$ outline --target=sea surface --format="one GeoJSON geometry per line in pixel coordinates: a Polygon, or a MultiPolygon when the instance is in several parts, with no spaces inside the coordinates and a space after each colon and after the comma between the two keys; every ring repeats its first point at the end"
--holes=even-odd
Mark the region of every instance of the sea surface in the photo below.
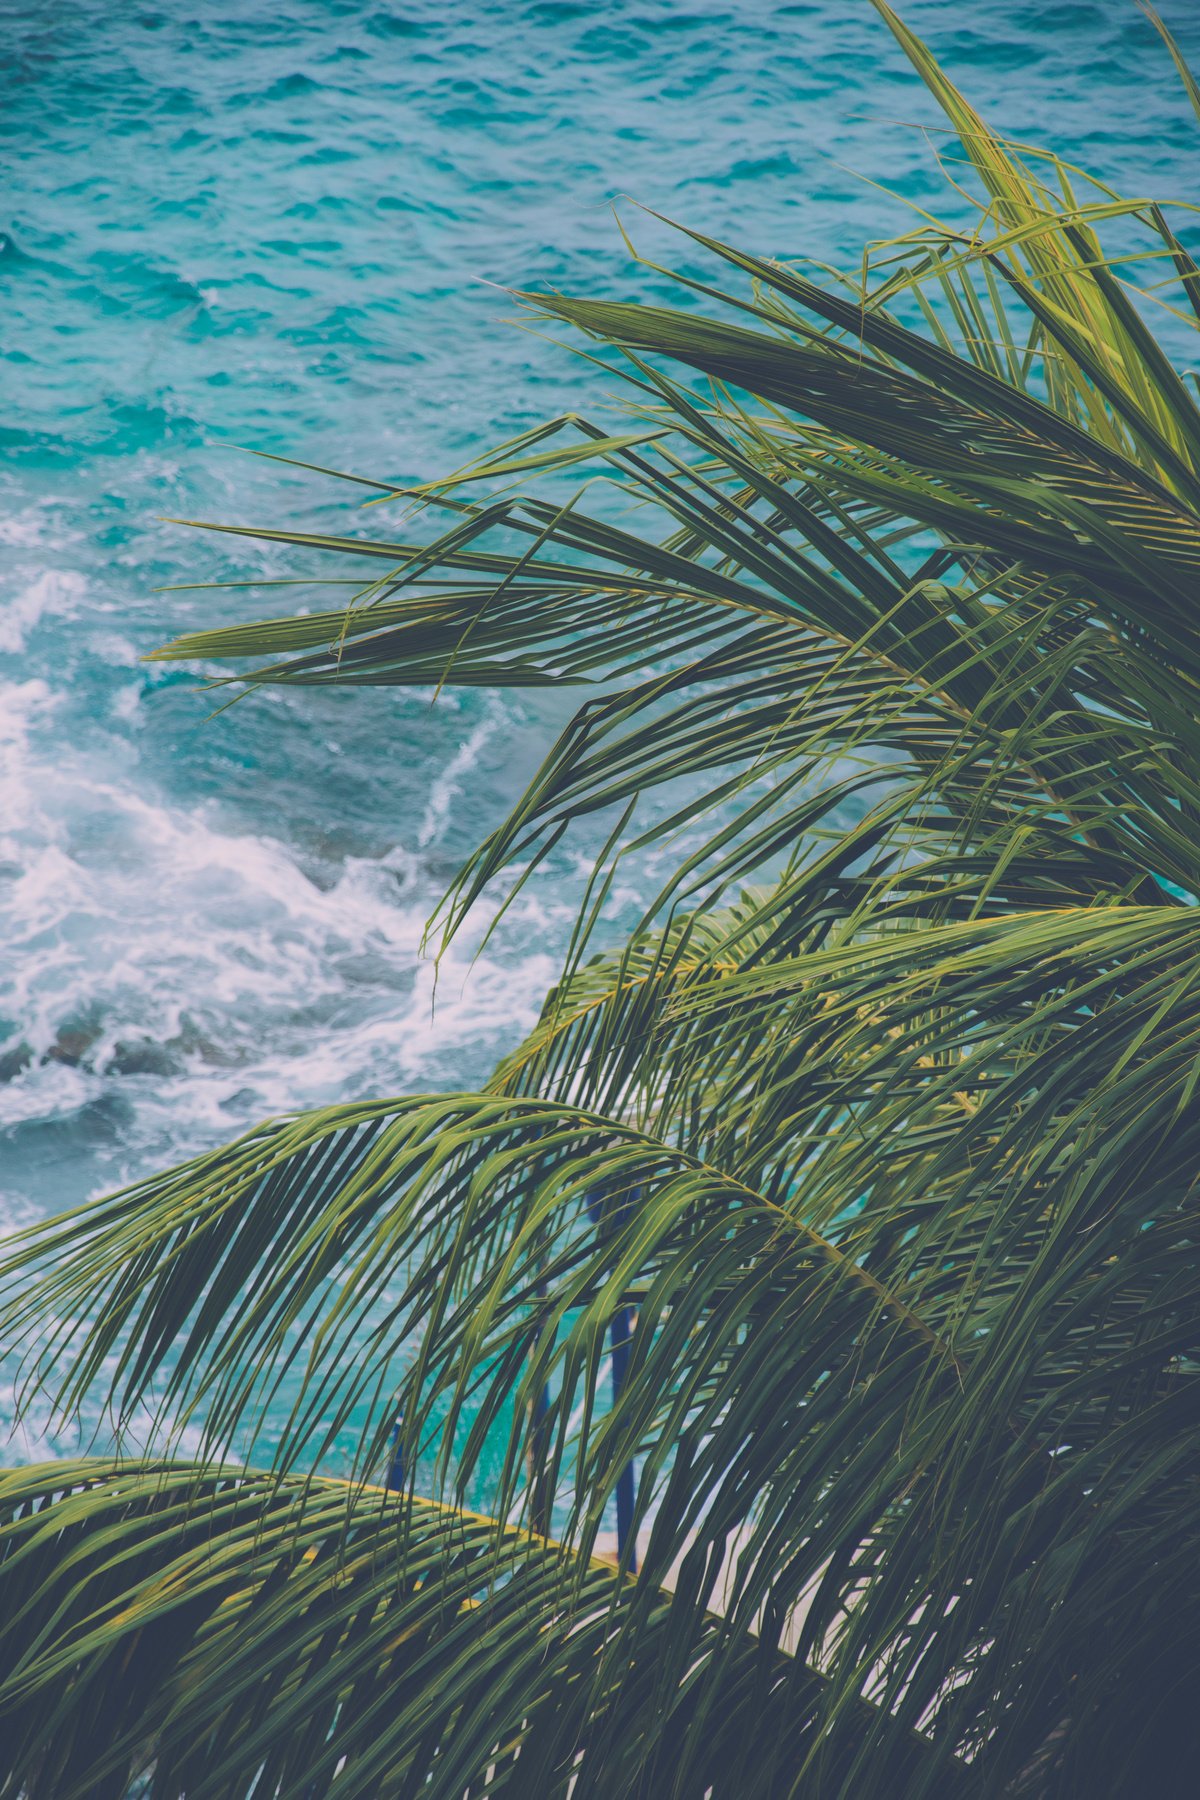
{"type": "MultiPolygon", "coordinates": [[[[180,630],[270,611],[263,594],[160,588],[288,573],[296,557],[181,530],[166,515],[318,528],[354,524],[354,492],[250,456],[254,449],[400,481],[433,477],[544,415],[602,406],[611,384],[547,340],[513,328],[505,286],[541,284],[605,294],[647,293],[649,278],[631,267],[610,209],[624,195],[762,253],[854,264],[864,242],[911,228],[905,203],[952,208],[926,132],[939,116],[867,0],[637,0],[376,4],[368,0],[0,1],[0,569],[0,1227],[6,1230],[224,1140],[265,1114],[344,1098],[475,1085],[532,1020],[564,946],[586,859],[568,849],[543,869],[497,937],[475,957],[486,909],[434,979],[419,951],[424,923],[462,856],[503,813],[566,713],[563,696],[418,692],[264,693],[214,718],[195,671],[142,664],[143,654],[180,630]]],[[[1131,0],[909,0],[902,10],[984,114],[1016,136],[1050,144],[1125,191],[1185,199],[1200,137],[1162,46],[1131,0]]],[[[1182,46],[1200,62],[1200,10],[1192,0],[1160,0],[1182,46]]],[[[76,1437],[28,1430],[0,1444],[3,1458],[75,1447],[76,1437]]],[[[629,227],[660,258],[685,255],[626,206],[629,227]]],[[[639,896],[617,895],[612,929],[639,896]]]]}

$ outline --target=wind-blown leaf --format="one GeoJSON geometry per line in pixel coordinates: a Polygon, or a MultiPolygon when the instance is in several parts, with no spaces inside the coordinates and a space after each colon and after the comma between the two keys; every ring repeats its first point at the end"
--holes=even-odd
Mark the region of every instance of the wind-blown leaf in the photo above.
{"type": "MultiPolygon", "coordinates": [[[[670,1632],[667,1596],[652,1603],[615,1685],[596,1678],[631,1601],[630,1588],[602,1563],[575,1569],[556,1547],[460,1512],[327,1480],[279,1482],[240,1469],[78,1461],[0,1474],[0,1595],[6,1624],[0,1655],[0,1779],[33,1800],[120,1800],[136,1776],[149,1800],[225,1795],[381,1796],[439,1792],[478,1797],[504,1792],[635,1794],[653,1780],[661,1793],[700,1794],[700,1785],[674,1781],[670,1750],[691,1732],[704,1684],[694,1678],[664,1703],[654,1664],[670,1632]]],[[[789,1672],[785,1658],[764,1659],[749,1639],[729,1662],[724,1706],[705,1713],[711,1773],[736,1769],[743,1755],[736,1721],[748,1703],[772,1726],[772,1750],[743,1792],[767,1793],[769,1776],[791,1782],[811,1751],[820,1679],[789,1672]]],[[[929,1755],[917,1738],[894,1733],[893,1754],[899,1771],[929,1755]]],[[[717,1620],[706,1621],[698,1667],[721,1635],[717,1620]]]]}

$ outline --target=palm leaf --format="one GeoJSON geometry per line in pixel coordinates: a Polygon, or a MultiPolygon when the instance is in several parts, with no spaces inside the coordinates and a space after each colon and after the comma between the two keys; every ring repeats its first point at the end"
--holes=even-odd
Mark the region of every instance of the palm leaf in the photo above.
{"type": "MultiPolygon", "coordinates": [[[[568,1568],[556,1547],[460,1512],[327,1480],[279,1482],[241,1469],[86,1461],[54,1464],[0,1475],[0,1584],[6,1623],[0,1667],[3,1781],[34,1800],[119,1800],[135,1780],[150,1799],[243,1794],[372,1796],[441,1791],[483,1796],[513,1789],[549,1794],[627,1792],[662,1776],[661,1792],[699,1794],[697,1782],[674,1781],[669,1755],[694,1730],[703,1684],[663,1695],[655,1658],[669,1634],[667,1596],[652,1605],[616,1684],[599,1676],[630,1601],[630,1588],[603,1564],[568,1568]]],[[[773,1722],[774,1776],[790,1781],[811,1753],[820,1678],[801,1676],[746,1643],[730,1667],[725,1709],[705,1714],[711,1775],[741,1760],[735,1721],[749,1702],[773,1722]]],[[[927,1755],[918,1739],[894,1736],[899,1770],[927,1755]]],[[[718,1620],[708,1620],[707,1648],[720,1637],[718,1620]]]]}

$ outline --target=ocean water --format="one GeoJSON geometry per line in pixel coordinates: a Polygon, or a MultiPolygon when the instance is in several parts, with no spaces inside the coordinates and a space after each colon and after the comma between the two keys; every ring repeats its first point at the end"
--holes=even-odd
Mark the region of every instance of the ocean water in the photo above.
{"type": "MultiPolygon", "coordinates": [[[[626,195],[760,252],[854,262],[863,241],[908,228],[902,197],[944,210],[947,198],[924,130],[939,118],[867,0],[645,0],[374,3],[370,0],[0,3],[0,292],[3,306],[0,494],[0,1229],[68,1205],[228,1137],[263,1114],[340,1098],[477,1084],[532,1020],[564,944],[584,865],[570,849],[548,864],[482,956],[469,934],[434,982],[420,951],[423,924],[461,857],[502,814],[567,710],[562,697],[391,692],[266,693],[213,719],[196,674],[138,661],[176,631],[268,610],[261,595],[154,591],[168,584],[270,576],[298,567],[294,557],[183,531],[163,515],[320,527],[347,523],[346,491],[245,454],[252,448],[398,480],[429,478],[544,415],[603,404],[604,379],[543,339],[512,328],[505,284],[646,293],[624,252],[610,205],[626,195]]],[[[985,114],[1016,136],[1049,143],[1126,191],[1187,198],[1196,127],[1160,42],[1130,0],[909,0],[903,12],[985,114]]],[[[1190,0],[1160,0],[1184,48],[1200,61],[1200,12],[1190,0]]],[[[663,234],[636,223],[647,246],[671,256],[663,234]]],[[[4,1457],[39,1447],[18,1435],[4,1457]]]]}

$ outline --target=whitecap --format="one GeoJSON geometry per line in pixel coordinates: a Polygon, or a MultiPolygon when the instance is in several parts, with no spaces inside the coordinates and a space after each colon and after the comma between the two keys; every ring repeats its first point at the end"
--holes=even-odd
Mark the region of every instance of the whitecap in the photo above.
{"type": "Polygon", "coordinates": [[[0,654],[19,655],[25,648],[29,633],[44,619],[53,615],[69,617],[76,614],[86,589],[85,579],[78,571],[48,569],[36,576],[33,581],[0,607],[0,654]]]}
{"type": "Polygon", "coordinates": [[[462,779],[476,763],[483,747],[494,734],[502,721],[494,705],[487,715],[478,722],[432,785],[418,836],[418,844],[423,848],[435,841],[450,815],[454,799],[461,792],[462,779]]]}
{"type": "MultiPolygon", "coordinates": [[[[440,888],[420,846],[437,828],[423,821],[414,844],[396,843],[384,857],[346,856],[319,882],[310,879],[287,844],[269,835],[232,830],[216,805],[178,806],[135,783],[124,744],[65,751],[56,727],[57,699],[42,681],[0,685],[0,808],[7,828],[0,840],[0,928],[7,950],[0,972],[1,1051],[21,1047],[25,1065],[0,1085],[0,1127],[75,1116],[118,1086],[135,1111],[121,1167],[145,1173],[140,1146],[169,1141],[177,1154],[224,1137],[260,1114],[371,1094],[470,1084],[486,1071],[490,1046],[507,1045],[532,1025],[557,969],[549,950],[570,914],[529,893],[513,907],[502,941],[476,954],[492,913],[480,906],[467,936],[444,955],[437,973],[423,951],[424,932],[440,888]]],[[[493,715],[466,738],[448,769],[437,807],[450,809],[453,792],[500,721],[493,715]]]]}

